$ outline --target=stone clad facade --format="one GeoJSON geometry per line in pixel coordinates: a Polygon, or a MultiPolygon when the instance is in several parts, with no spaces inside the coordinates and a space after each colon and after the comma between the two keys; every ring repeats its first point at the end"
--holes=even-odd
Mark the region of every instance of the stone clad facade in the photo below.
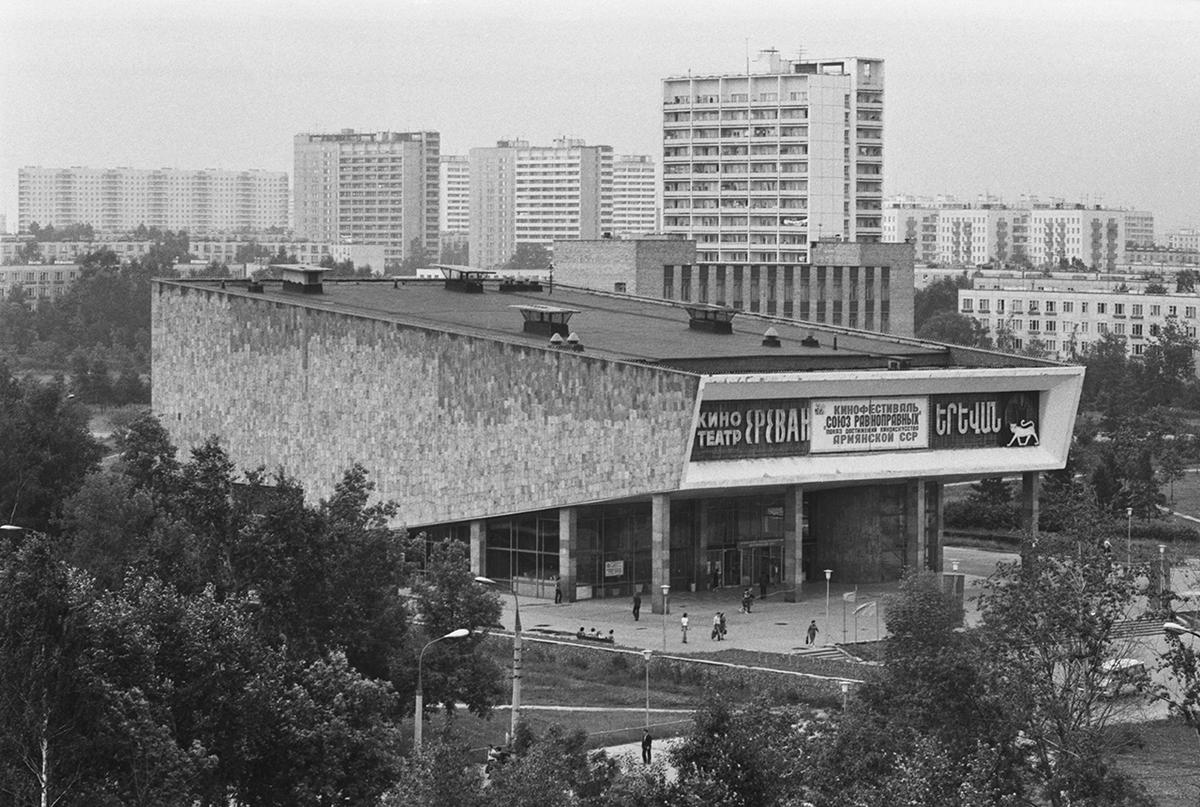
{"type": "Polygon", "coordinates": [[[402,325],[383,319],[339,313],[300,303],[284,305],[252,295],[158,283],[153,299],[154,408],[183,454],[216,433],[239,468],[278,467],[298,479],[312,498],[327,497],[345,469],[357,461],[368,469],[381,497],[398,502],[403,524],[440,523],[640,495],[677,486],[687,456],[698,378],[688,374],[402,325]]]}

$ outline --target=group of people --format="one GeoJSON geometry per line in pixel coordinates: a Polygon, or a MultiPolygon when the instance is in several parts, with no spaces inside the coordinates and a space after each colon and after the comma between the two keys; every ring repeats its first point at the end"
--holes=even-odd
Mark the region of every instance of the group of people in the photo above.
{"type": "MultiPolygon", "coordinates": [[[[724,641],[727,633],[727,625],[725,612],[719,611],[714,614],[710,638],[714,641],[724,641]]],[[[742,595],[741,613],[750,614],[755,596],[751,588],[745,588],[742,595]]],[[[814,645],[819,630],[815,620],[811,620],[805,635],[805,645],[814,645]]],[[[685,611],[680,618],[681,642],[686,645],[689,626],[689,616],[685,611]]],[[[632,602],[632,611],[634,620],[638,621],[640,617],[641,601],[641,594],[635,591],[632,602]]],[[[585,636],[582,626],[577,637],[582,638],[597,638],[594,636],[585,636]]],[[[608,641],[612,641],[612,631],[610,631],[608,641]]]]}
{"type": "Polygon", "coordinates": [[[581,626],[578,630],[576,636],[577,639],[586,639],[595,641],[599,641],[611,643],[615,643],[615,637],[614,632],[611,628],[606,635],[602,633],[594,627],[588,630],[581,626]]]}
{"type": "Polygon", "coordinates": [[[711,636],[711,640],[718,641],[724,641],[727,628],[726,623],[725,612],[717,611],[713,618],[711,636]]]}

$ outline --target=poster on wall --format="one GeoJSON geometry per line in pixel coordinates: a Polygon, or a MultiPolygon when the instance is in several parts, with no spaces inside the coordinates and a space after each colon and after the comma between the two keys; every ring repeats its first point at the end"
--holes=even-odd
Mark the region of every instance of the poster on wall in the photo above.
{"type": "Polygon", "coordinates": [[[624,577],[624,560],[617,560],[615,561],[606,561],[604,565],[604,573],[606,578],[619,577],[624,577]]]}
{"type": "Polygon", "coordinates": [[[976,393],[931,396],[931,448],[1001,447],[1008,448],[1037,447],[1040,443],[1039,393],[1035,391],[1025,392],[976,393]]]}
{"type": "Polygon", "coordinates": [[[812,426],[811,449],[813,453],[888,451],[928,448],[929,442],[928,415],[928,399],[924,397],[887,397],[817,400],[812,401],[812,426]]]}

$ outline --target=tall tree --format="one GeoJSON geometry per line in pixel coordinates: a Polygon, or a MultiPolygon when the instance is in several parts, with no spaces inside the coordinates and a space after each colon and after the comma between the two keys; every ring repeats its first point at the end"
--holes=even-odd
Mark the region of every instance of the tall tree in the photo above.
{"type": "Polygon", "coordinates": [[[950,278],[943,278],[915,292],[914,299],[914,329],[919,330],[927,322],[939,314],[948,313],[958,313],[958,290],[971,287],[971,280],[964,273],[950,278]]]}

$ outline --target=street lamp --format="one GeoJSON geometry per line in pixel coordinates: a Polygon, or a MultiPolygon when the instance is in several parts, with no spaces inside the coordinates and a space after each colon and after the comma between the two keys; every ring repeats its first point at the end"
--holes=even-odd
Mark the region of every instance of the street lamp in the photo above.
{"type": "Polygon", "coordinates": [[[1158,548],[1160,556],[1160,574],[1159,591],[1160,597],[1168,587],[1166,580],[1165,555],[1166,546],[1162,544],[1158,544],[1158,548]]]}
{"type": "Polygon", "coordinates": [[[667,605],[667,600],[670,589],[669,584],[663,584],[660,586],[662,597],[662,606],[663,644],[663,650],[666,651],[667,643],[667,636],[666,617],[668,612],[667,605]]]}
{"type": "Polygon", "coordinates": [[[1133,508],[1131,507],[1126,507],[1127,521],[1127,567],[1131,568],[1131,531],[1133,508]]]}
{"type": "Polygon", "coordinates": [[[1168,621],[1163,624],[1162,628],[1165,633],[1176,636],[1190,635],[1194,637],[1200,638],[1200,631],[1191,628],[1176,622],[1168,621]]]}
{"type": "MultiPolygon", "coordinates": [[[[514,602],[514,623],[513,646],[510,742],[515,740],[521,702],[522,632],[519,610],[519,601],[514,582],[510,587],[514,602]]],[[[498,587],[498,583],[490,578],[482,576],[475,576],[475,581],[487,586],[498,587]]]]}
{"type": "Polygon", "coordinates": [[[470,634],[469,629],[459,628],[444,635],[431,640],[425,644],[419,655],[418,664],[418,684],[415,697],[414,732],[414,748],[420,749],[422,742],[423,716],[423,656],[430,646],[443,640],[464,638],[470,634]]]}
{"type": "Polygon", "coordinates": [[[826,582],[825,615],[825,620],[826,644],[829,640],[829,629],[830,621],[829,617],[830,587],[830,581],[833,569],[825,569],[824,574],[826,582]]]}
{"type": "Polygon", "coordinates": [[[643,651],[645,674],[645,726],[648,731],[649,727],[650,701],[650,663],[652,656],[652,651],[648,649],[643,651]]]}

